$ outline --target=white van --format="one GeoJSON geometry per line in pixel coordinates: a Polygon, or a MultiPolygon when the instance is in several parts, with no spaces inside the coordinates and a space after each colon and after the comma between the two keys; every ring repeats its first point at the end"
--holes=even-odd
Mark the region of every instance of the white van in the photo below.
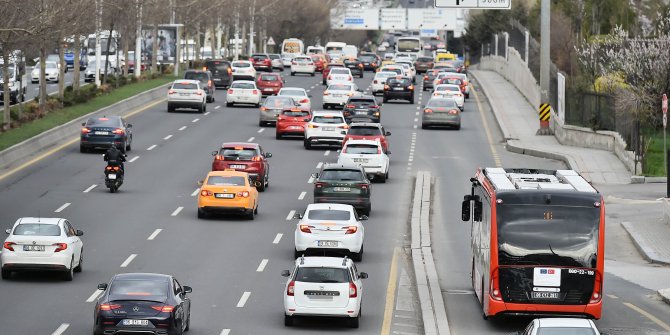
{"type": "Polygon", "coordinates": [[[347,45],[342,49],[344,57],[358,58],[358,49],[356,46],[352,45],[347,45]]]}
{"type": "Polygon", "coordinates": [[[321,46],[309,46],[308,45],[306,54],[310,55],[311,54],[324,54],[325,52],[325,48],[321,46]]]}

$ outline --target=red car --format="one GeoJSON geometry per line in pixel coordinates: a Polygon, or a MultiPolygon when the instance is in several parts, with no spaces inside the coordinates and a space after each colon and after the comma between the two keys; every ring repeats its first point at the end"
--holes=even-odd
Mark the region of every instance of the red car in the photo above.
{"type": "Polygon", "coordinates": [[[272,66],[272,61],[269,55],[267,54],[252,54],[252,55],[249,59],[252,63],[253,67],[257,70],[263,70],[268,72],[272,72],[273,67],[272,66]]]}
{"type": "Polygon", "coordinates": [[[325,59],[322,55],[316,54],[310,56],[312,60],[315,65],[315,71],[319,72],[323,72],[325,67],[326,67],[325,59]]]}
{"type": "Polygon", "coordinates": [[[331,69],[335,67],[344,67],[344,64],[340,63],[329,63],[327,67],[327,68],[324,69],[322,73],[322,84],[325,85],[327,84],[327,78],[329,74],[331,69]]]}
{"type": "Polygon", "coordinates": [[[310,111],[298,109],[291,109],[289,110],[283,110],[277,118],[276,129],[276,139],[282,139],[284,135],[304,136],[304,126],[310,121],[311,117],[310,111]]]}
{"type": "Polygon", "coordinates": [[[349,140],[377,140],[380,142],[385,153],[390,153],[388,149],[389,147],[388,141],[386,137],[391,135],[391,133],[386,131],[381,124],[377,123],[351,123],[344,139],[343,140],[343,146],[349,140]]]}
{"type": "Polygon", "coordinates": [[[265,191],[269,184],[269,176],[270,166],[267,159],[273,156],[271,153],[265,152],[259,144],[253,143],[227,142],[229,143],[223,143],[220,149],[212,152],[214,159],[212,166],[212,171],[220,171],[228,169],[239,171],[247,172],[252,180],[261,182],[257,189],[261,192],[265,191]]]}
{"type": "Polygon", "coordinates": [[[459,85],[461,92],[461,93],[465,94],[467,83],[460,79],[461,78],[453,77],[443,77],[439,82],[439,84],[450,84],[459,85]]]}
{"type": "Polygon", "coordinates": [[[256,84],[259,90],[261,90],[262,95],[266,96],[271,95],[276,95],[283,86],[284,82],[280,75],[277,73],[271,73],[265,74],[265,73],[259,75],[256,80],[256,84]]]}

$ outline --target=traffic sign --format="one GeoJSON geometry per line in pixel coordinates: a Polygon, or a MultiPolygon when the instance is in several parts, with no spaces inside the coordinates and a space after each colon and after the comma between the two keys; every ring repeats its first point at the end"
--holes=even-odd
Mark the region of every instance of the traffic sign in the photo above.
{"type": "Polygon", "coordinates": [[[663,125],[664,129],[667,128],[667,112],[668,106],[667,95],[665,94],[663,94],[662,101],[663,120],[663,125]]]}
{"type": "Polygon", "coordinates": [[[407,14],[406,9],[402,8],[382,8],[380,14],[380,29],[385,30],[393,30],[395,29],[402,30],[406,29],[407,23],[407,14]]]}
{"type": "Polygon", "coordinates": [[[432,8],[428,9],[412,9],[407,9],[408,16],[407,25],[408,29],[413,30],[431,29],[442,30],[457,30],[457,10],[439,9],[432,8]]]}
{"type": "Polygon", "coordinates": [[[268,39],[266,44],[270,46],[272,46],[276,45],[276,44],[273,38],[272,37],[268,37],[270,38],[268,39]]]}
{"type": "Polygon", "coordinates": [[[434,5],[435,8],[451,8],[474,9],[511,9],[511,0],[435,0],[434,5]]]}

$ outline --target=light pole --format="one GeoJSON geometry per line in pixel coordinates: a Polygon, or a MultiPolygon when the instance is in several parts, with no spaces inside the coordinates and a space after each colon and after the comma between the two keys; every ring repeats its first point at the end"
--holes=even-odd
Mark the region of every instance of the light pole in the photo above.
{"type": "Polygon", "coordinates": [[[101,49],[100,36],[102,28],[102,7],[101,0],[96,0],[95,4],[96,16],[96,35],[95,39],[96,43],[95,50],[95,85],[99,87],[101,82],[100,79],[100,71],[101,49]]]}
{"type": "Polygon", "coordinates": [[[136,36],[135,55],[135,59],[134,74],[137,79],[141,76],[142,54],[141,44],[142,42],[141,29],[142,25],[141,20],[142,22],[142,5],[141,0],[136,0],[137,16],[136,36]]]}
{"type": "Polygon", "coordinates": [[[255,14],[256,0],[253,0],[252,5],[250,8],[250,17],[251,21],[250,22],[249,43],[249,55],[250,57],[253,52],[254,40],[254,34],[255,14]]]}

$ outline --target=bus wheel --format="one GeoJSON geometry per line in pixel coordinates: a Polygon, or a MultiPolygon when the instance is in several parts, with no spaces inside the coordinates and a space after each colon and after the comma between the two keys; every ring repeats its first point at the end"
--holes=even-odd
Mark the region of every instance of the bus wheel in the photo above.
{"type": "MultiPolygon", "coordinates": [[[[482,277],[481,286],[481,300],[482,308],[484,308],[484,299],[485,297],[484,292],[484,281],[482,277]]],[[[484,320],[488,320],[488,317],[485,311],[482,311],[482,316],[484,320]]]]}

